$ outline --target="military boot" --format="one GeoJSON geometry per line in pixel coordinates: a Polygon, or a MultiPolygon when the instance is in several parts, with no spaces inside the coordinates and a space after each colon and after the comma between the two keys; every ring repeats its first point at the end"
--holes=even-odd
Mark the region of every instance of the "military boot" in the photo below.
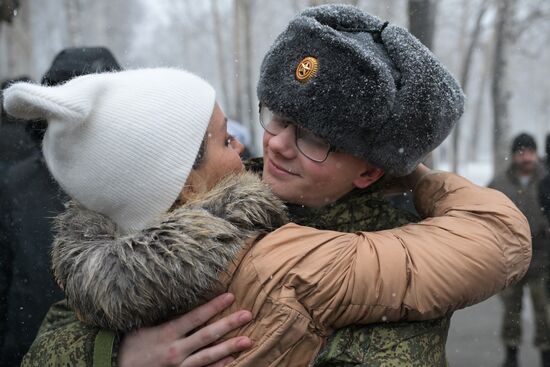
{"type": "Polygon", "coordinates": [[[518,361],[518,349],[519,348],[510,346],[506,348],[506,358],[502,366],[505,367],[517,367],[519,366],[518,361]]]}

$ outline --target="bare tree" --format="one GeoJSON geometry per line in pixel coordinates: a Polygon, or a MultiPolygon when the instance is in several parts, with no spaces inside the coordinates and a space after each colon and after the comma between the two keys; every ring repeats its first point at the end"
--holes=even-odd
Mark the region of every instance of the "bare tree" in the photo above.
{"type": "MultiPolygon", "coordinates": [[[[249,127],[252,137],[256,137],[258,125],[255,123],[256,119],[256,108],[254,108],[254,102],[255,91],[253,77],[254,79],[253,64],[253,57],[252,53],[253,49],[252,44],[252,29],[251,25],[252,19],[254,0],[244,0],[243,13],[244,19],[243,23],[244,31],[244,53],[245,61],[242,67],[245,87],[246,113],[246,120],[241,120],[249,127]]],[[[256,143],[253,140],[253,145],[256,143]]]]}
{"type": "MultiPolygon", "coordinates": [[[[467,89],[473,56],[479,42],[480,36],[482,29],[482,21],[488,8],[489,2],[488,0],[483,0],[478,10],[474,27],[469,38],[470,40],[469,44],[464,54],[464,59],[462,63],[462,67],[460,77],[460,84],[465,92],[467,89]]],[[[460,131],[460,121],[455,126],[452,138],[452,172],[458,172],[460,153],[459,149],[460,131]]],[[[463,39],[466,37],[460,37],[463,39]]]]}
{"type": "Polygon", "coordinates": [[[493,155],[494,171],[498,173],[505,169],[505,158],[507,153],[510,125],[509,102],[511,95],[511,90],[508,72],[509,66],[508,64],[510,52],[514,42],[513,19],[518,0],[502,0],[497,3],[498,7],[495,28],[495,49],[493,61],[492,86],[491,84],[493,115],[494,122],[493,131],[493,155]]]}
{"type": "Polygon", "coordinates": [[[81,13],[82,8],[79,0],[65,0],[66,13],[68,17],[69,39],[72,47],[77,46],[81,44],[80,20],[79,17],[81,13]]]}
{"type": "Polygon", "coordinates": [[[258,128],[256,122],[256,109],[254,105],[255,95],[254,85],[255,75],[253,66],[253,62],[252,15],[254,7],[254,0],[234,0],[234,29],[233,33],[234,51],[234,58],[235,62],[234,67],[235,72],[234,85],[234,117],[250,129],[252,138],[252,146],[256,148],[256,133],[258,128]]]}
{"type": "Polygon", "coordinates": [[[12,19],[11,24],[0,22],[0,73],[1,79],[11,78],[23,74],[28,75],[33,68],[32,62],[33,58],[33,42],[29,30],[31,26],[30,9],[28,1],[22,1],[16,17],[12,19]]]}
{"type": "Polygon", "coordinates": [[[437,10],[437,2],[433,0],[408,0],[409,31],[414,35],[427,47],[431,49],[433,48],[433,43],[435,27],[435,22],[437,10]]]}
{"type": "Polygon", "coordinates": [[[242,12],[243,4],[243,0],[234,0],[234,14],[233,35],[234,75],[234,96],[233,113],[236,119],[243,121],[243,99],[244,93],[241,69],[242,49],[242,39],[241,39],[243,16],[242,12]]]}
{"type": "Polygon", "coordinates": [[[470,136],[468,140],[470,143],[470,147],[468,150],[468,160],[471,161],[475,160],[478,156],[480,148],[481,127],[484,125],[483,120],[483,114],[486,104],[485,104],[487,88],[489,82],[491,78],[491,69],[492,63],[491,58],[493,54],[493,42],[494,36],[488,37],[491,41],[486,43],[482,48],[483,50],[483,66],[479,83],[479,87],[476,88],[478,92],[476,105],[473,117],[471,121],[470,136]]]}
{"type": "Polygon", "coordinates": [[[217,5],[218,0],[211,0],[211,5],[213,20],[213,27],[217,52],[218,68],[219,79],[221,87],[224,102],[229,105],[228,76],[226,67],[225,52],[222,30],[221,21],[219,14],[218,3],[217,5]]]}

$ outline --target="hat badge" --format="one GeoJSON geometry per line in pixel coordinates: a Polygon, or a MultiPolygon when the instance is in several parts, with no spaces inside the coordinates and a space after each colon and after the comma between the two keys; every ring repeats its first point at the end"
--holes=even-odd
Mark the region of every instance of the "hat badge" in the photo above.
{"type": "Polygon", "coordinates": [[[297,80],[303,83],[308,82],[311,78],[317,74],[318,68],[318,60],[314,57],[309,56],[302,59],[299,63],[296,69],[295,75],[297,80]]]}

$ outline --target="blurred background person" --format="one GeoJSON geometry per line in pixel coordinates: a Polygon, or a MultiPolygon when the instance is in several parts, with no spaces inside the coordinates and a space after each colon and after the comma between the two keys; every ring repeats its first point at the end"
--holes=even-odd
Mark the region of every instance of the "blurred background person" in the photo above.
{"type": "MultiPolygon", "coordinates": [[[[548,221],[548,222],[550,228],[550,134],[547,133],[545,143],[545,156],[543,161],[546,170],[546,174],[541,181],[539,185],[539,199],[541,208],[548,221]]],[[[550,275],[547,280],[546,285],[547,296],[550,302],[550,275]]],[[[547,246],[550,246],[550,232],[547,230],[547,246]]],[[[549,268],[550,270],[550,263],[549,268]]]]}
{"type": "MultiPolygon", "coordinates": [[[[32,140],[25,130],[25,125],[20,123],[17,119],[7,115],[0,104],[1,115],[0,120],[0,180],[4,179],[5,173],[9,166],[31,154],[33,150],[34,144],[32,140]]],[[[1,90],[3,90],[13,83],[20,81],[30,81],[31,79],[26,76],[22,76],[12,79],[8,79],[2,82],[1,90]]]]}
{"type": "Polygon", "coordinates": [[[522,281],[516,285],[506,289],[500,294],[504,307],[503,321],[501,334],[506,350],[506,356],[503,367],[518,367],[518,352],[521,341],[521,318],[523,294],[524,288],[528,286],[534,310],[536,330],[534,344],[541,352],[542,366],[550,366],[550,339],[549,318],[547,310],[546,282],[548,274],[548,241],[547,234],[548,224],[542,212],[538,197],[538,187],[543,174],[543,168],[537,154],[537,147],[534,137],[523,132],[514,138],[511,149],[511,163],[506,171],[495,177],[489,186],[502,192],[514,202],[526,217],[531,228],[533,254],[529,269],[522,281]]]}

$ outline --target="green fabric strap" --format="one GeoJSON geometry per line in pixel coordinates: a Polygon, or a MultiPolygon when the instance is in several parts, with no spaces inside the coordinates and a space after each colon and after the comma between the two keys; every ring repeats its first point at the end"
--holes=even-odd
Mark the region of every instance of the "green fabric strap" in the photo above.
{"type": "Polygon", "coordinates": [[[100,330],[96,336],[94,345],[93,362],[93,367],[111,367],[112,363],[112,354],[115,337],[115,332],[108,330],[100,330]]]}

